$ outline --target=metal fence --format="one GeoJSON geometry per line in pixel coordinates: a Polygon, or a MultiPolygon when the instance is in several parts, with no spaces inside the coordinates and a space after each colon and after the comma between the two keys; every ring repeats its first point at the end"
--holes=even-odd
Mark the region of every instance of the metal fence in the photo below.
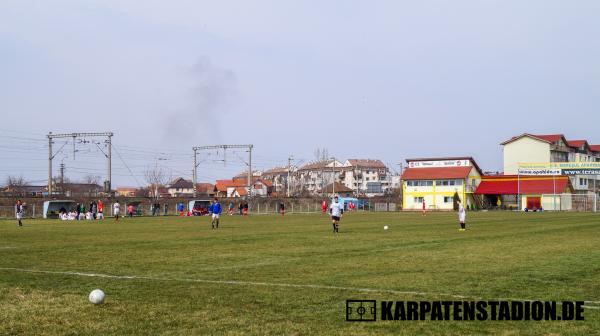
{"type": "MultiPolygon", "coordinates": [[[[322,203],[291,203],[285,203],[285,212],[289,214],[292,213],[304,214],[315,213],[322,213],[322,203]]],[[[271,202],[258,202],[254,203],[250,202],[249,207],[249,213],[258,215],[275,214],[280,214],[280,207],[279,203],[271,202]]],[[[391,212],[400,210],[395,203],[378,202],[380,203],[365,203],[352,210],[359,212],[367,212],[372,211],[383,212],[391,212]]],[[[24,208],[24,218],[43,218],[43,206],[34,204],[27,204],[24,208]]],[[[144,204],[136,207],[134,216],[152,216],[153,212],[150,204],[144,204]]],[[[15,218],[15,206],[0,206],[0,218],[15,218]]],[[[169,206],[167,213],[162,206],[159,211],[153,213],[157,216],[175,216],[179,215],[176,206],[169,206]]],[[[105,204],[104,215],[107,217],[113,217],[113,209],[112,204],[105,204]]],[[[127,207],[122,203],[120,213],[122,217],[127,215],[127,207]]],[[[228,206],[223,203],[223,213],[228,214],[228,206]]],[[[234,215],[240,214],[237,205],[233,210],[234,215]]],[[[187,204],[183,215],[187,215],[187,204]]],[[[330,203],[325,211],[329,212],[330,203]]],[[[346,206],[346,211],[350,210],[346,206]]]]}
{"type": "MultiPolygon", "coordinates": [[[[24,206],[24,218],[41,218],[42,216],[41,207],[34,205],[28,205],[24,206]]],[[[15,206],[0,206],[0,218],[16,218],[15,206]]]]}

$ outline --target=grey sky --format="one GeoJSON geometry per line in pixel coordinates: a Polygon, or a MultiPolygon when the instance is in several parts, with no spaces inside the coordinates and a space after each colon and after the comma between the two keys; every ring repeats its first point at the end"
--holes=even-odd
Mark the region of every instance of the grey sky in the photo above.
{"type": "MultiPolygon", "coordinates": [[[[191,146],[196,145],[254,143],[258,169],[285,164],[290,153],[306,162],[313,159],[314,148],[324,147],[340,158],[379,158],[393,166],[406,157],[472,155],[486,171],[502,169],[500,141],[521,133],[564,133],[569,138],[599,143],[600,63],[600,1],[122,1],[46,1],[0,1],[0,145],[0,177],[22,174],[31,181],[46,179],[46,142],[14,138],[42,138],[48,132],[115,131],[115,144],[125,163],[115,156],[115,185],[134,185],[143,182],[143,167],[156,162],[169,168],[173,175],[191,175],[191,146]]],[[[75,179],[89,172],[104,176],[104,166],[94,146],[80,146],[81,159],[73,161],[71,152],[59,153],[55,167],[64,160],[69,176],[75,179]]],[[[243,170],[242,152],[228,153],[230,160],[226,166],[210,157],[201,164],[200,180],[209,181],[243,170]]]]}

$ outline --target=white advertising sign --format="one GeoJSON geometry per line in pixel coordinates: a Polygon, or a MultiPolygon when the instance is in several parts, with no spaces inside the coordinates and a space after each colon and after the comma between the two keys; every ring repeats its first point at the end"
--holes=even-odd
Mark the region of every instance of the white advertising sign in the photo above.
{"type": "Polygon", "coordinates": [[[471,166],[470,160],[441,160],[437,161],[409,161],[409,168],[421,168],[442,167],[452,167],[471,166]]]}

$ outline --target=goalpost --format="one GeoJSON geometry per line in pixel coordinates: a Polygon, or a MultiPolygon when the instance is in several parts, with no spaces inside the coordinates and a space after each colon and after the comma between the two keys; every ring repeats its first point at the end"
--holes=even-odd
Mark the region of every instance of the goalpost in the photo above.
{"type": "Polygon", "coordinates": [[[590,212],[597,212],[600,207],[600,199],[594,194],[543,194],[541,198],[542,206],[543,210],[556,211],[567,211],[590,212]]]}

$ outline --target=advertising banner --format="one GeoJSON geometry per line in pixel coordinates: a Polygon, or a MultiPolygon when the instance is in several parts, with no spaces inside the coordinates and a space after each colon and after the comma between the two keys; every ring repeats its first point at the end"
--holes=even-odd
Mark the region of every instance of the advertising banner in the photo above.
{"type": "Polygon", "coordinates": [[[600,175],[600,162],[550,162],[546,163],[519,163],[518,175],[536,175],[540,176],[563,175],[571,176],[576,175],[600,175]]]}

